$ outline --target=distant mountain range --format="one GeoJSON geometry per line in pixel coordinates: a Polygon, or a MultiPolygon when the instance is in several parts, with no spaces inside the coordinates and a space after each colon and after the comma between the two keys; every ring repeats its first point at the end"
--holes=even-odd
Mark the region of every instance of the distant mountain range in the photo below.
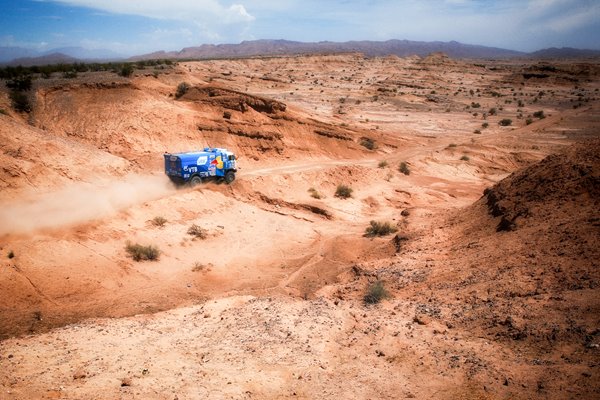
{"type": "Polygon", "coordinates": [[[24,48],[16,47],[0,47],[0,64],[19,65],[27,66],[63,63],[104,61],[109,60],[121,60],[126,57],[110,50],[102,49],[87,49],[80,47],[68,47],[58,48],[42,52],[24,48]]]}
{"type": "Polygon", "coordinates": [[[0,47],[0,63],[11,65],[21,65],[25,66],[64,63],[99,61],[116,61],[121,60],[134,61],[148,59],[195,59],[290,55],[358,52],[370,57],[393,55],[401,57],[414,55],[425,56],[434,52],[442,52],[453,58],[488,59],[531,58],[579,58],[600,57],[600,50],[591,50],[568,48],[548,48],[529,53],[493,47],[465,44],[454,41],[446,42],[431,42],[400,40],[376,41],[322,42],[299,42],[283,40],[253,40],[235,44],[205,45],[185,48],[179,51],[162,51],[126,58],[109,50],[90,50],[78,47],[70,47],[55,49],[41,53],[26,49],[14,47],[0,47]]]}

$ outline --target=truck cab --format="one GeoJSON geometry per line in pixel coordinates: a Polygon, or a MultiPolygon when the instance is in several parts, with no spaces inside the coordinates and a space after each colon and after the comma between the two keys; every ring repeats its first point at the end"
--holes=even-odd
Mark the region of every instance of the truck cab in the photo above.
{"type": "Polygon", "coordinates": [[[212,179],[222,179],[228,184],[232,183],[235,179],[235,174],[237,171],[237,160],[235,155],[227,149],[206,147],[201,151],[197,151],[177,153],[164,153],[165,168],[165,172],[168,177],[177,184],[183,184],[188,183],[194,186],[203,182],[201,181],[212,179]]]}

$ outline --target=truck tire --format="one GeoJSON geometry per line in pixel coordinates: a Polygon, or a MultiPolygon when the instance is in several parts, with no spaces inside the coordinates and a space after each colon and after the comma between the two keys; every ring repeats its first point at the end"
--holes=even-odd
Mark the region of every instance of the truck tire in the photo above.
{"type": "Polygon", "coordinates": [[[225,181],[227,184],[231,184],[235,179],[235,173],[232,171],[228,171],[225,175],[225,181]]]}
{"type": "Polygon", "coordinates": [[[191,178],[189,182],[191,187],[195,187],[201,185],[202,183],[202,179],[198,176],[196,175],[191,178]]]}

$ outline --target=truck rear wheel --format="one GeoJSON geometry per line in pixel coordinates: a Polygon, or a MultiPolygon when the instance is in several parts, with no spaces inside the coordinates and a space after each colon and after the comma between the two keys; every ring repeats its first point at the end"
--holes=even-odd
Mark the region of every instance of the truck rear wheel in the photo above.
{"type": "Polygon", "coordinates": [[[190,179],[190,186],[193,187],[200,186],[198,185],[202,184],[202,179],[198,176],[196,175],[190,179]]]}
{"type": "Polygon", "coordinates": [[[235,173],[232,171],[228,171],[225,175],[225,182],[228,184],[232,183],[235,179],[235,173]]]}

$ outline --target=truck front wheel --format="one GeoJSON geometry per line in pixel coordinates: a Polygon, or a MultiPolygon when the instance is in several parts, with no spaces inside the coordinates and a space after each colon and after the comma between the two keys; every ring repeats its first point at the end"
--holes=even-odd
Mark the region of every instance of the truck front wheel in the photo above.
{"type": "Polygon", "coordinates": [[[228,184],[232,183],[235,179],[235,173],[232,171],[228,171],[225,175],[225,182],[228,184]]]}
{"type": "Polygon", "coordinates": [[[202,182],[202,180],[199,176],[195,175],[197,176],[193,176],[190,180],[190,186],[193,187],[199,186],[202,182]]]}

